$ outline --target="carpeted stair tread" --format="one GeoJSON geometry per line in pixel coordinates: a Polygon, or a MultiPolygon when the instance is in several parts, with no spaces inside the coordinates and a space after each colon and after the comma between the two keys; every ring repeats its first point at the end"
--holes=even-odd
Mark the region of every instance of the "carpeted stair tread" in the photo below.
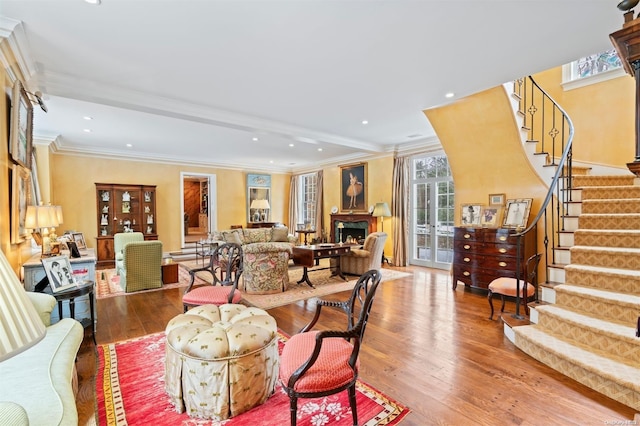
{"type": "Polygon", "coordinates": [[[600,319],[554,305],[536,306],[539,316],[538,327],[560,339],[580,346],[586,350],[593,350],[604,356],[610,356],[615,358],[619,361],[634,366],[640,366],[640,340],[635,335],[637,329],[628,325],[600,319]]]}
{"type": "Polygon", "coordinates": [[[640,248],[604,247],[579,246],[575,245],[570,249],[571,255],[571,263],[575,264],[605,267],[615,264],[618,269],[626,269],[637,270],[640,263],[640,248]]]}
{"type": "Polygon", "coordinates": [[[565,277],[565,283],[569,283],[580,286],[596,288],[603,290],[632,294],[640,292],[640,272],[627,269],[621,269],[598,267],[583,265],[569,264],[564,267],[565,277]]]}
{"type": "Polygon", "coordinates": [[[583,187],[581,188],[582,192],[581,196],[582,200],[597,199],[627,199],[640,198],[640,186],[631,186],[624,185],[620,186],[597,186],[583,187]]]}
{"type": "Polygon", "coordinates": [[[581,214],[578,218],[578,229],[622,229],[635,230],[640,229],[640,213],[636,214],[630,213],[625,213],[621,214],[581,214]]]}
{"type": "Polygon", "coordinates": [[[581,204],[581,214],[611,214],[634,213],[640,213],[640,198],[636,198],[632,199],[611,199],[583,200],[581,204]]]}
{"type": "Polygon", "coordinates": [[[535,358],[562,373],[595,390],[640,411],[640,369],[594,353],[566,342],[530,325],[530,326],[513,327],[516,342],[516,346],[535,358]]]}
{"type": "Polygon", "coordinates": [[[584,297],[592,299],[599,299],[605,301],[614,302],[621,305],[640,308],[640,296],[626,293],[620,293],[612,291],[606,291],[595,288],[579,286],[568,284],[562,284],[555,287],[554,290],[558,293],[564,293],[577,294],[584,297]]]}
{"type": "MultiPolygon", "coordinates": [[[[576,175],[574,172],[572,182],[574,188],[579,188],[595,186],[625,186],[634,185],[635,175],[588,175],[582,174],[576,175]]],[[[576,169],[575,165],[572,169],[576,169]]]]}
{"type": "Polygon", "coordinates": [[[640,230],[638,229],[610,230],[606,229],[579,229],[574,232],[574,244],[582,246],[596,246],[617,247],[640,248],[640,230]]]}
{"type": "Polygon", "coordinates": [[[565,272],[572,271],[597,272],[613,276],[617,275],[622,277],[626,279],[640,279],[640,270],[636,270],[621,268],[614,268],[595,266],[572,263],[564,266],[565,272]]]}

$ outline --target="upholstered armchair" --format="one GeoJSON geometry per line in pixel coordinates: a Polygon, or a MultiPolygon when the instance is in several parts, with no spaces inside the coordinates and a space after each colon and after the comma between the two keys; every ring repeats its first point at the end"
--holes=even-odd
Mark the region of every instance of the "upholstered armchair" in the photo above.
{"type": "Polygon", "coordinates": [[[340,257],[340,268],[343,273],[357,275],[362,275],[367,271],[373,269],[378,270],[381,268],[384,246],[387,238],[387,234],[383,232],[373,232],[367,236],[363,245],[362,249],[351,249],[350,252],[340,257]]]}
{"type": "Polygon", "coordinates": [[[161,270],[162,256],[162,243],[158,241],[140,241],[138,242],[131,242],[124,245],[123,252],[122,267],[118,267],[117,273],[120,277],[120,285],[125,292],[131,292],[162,287],[162,274],[161,270]]]}
{"type": "Polygon", "coordinates": [[[114,234],[114,248],[116,269],[117,271],[124,268],[122,263],[123,259],[123,253],[124,245],[130,242],[135,242],[144,241],[144,236],[142,232],[134,232],[130,233],[118,233],[114,234]]]}

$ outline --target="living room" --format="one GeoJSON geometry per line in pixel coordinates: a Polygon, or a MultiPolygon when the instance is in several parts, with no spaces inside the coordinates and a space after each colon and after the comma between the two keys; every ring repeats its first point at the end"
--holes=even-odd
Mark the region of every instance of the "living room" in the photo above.
{"type": "MultiPolygon", "coordinates": [[[[249,171],[241,168],[214,167],[168,161],[152,161],[133,158],[114,158],[57,152],[54,140],[39,140],[34,145],[38,168],[42,199],[64,207],[65,226],[83,233],[89,246],[93,246],[99,231],[96,225],[96,182],[148,185],[157,187],[158,234],[166,252],[182,250],[182,219],[180,184],[183,172],[216,175],[217,229],[226,229],[235,224],[247,224],[247,198],[246,177],[249,172],[266,172],[257,168],[249,171]]],[[[488,112],[504,106],[496,107],[496,89],[490,88],[469,96],[486,101],[471,117],[464,101],[423,111],[437,130],[440,145],[426,146],[395,152],[382,152],[365,157],[368,170],[367,183],[369,204],[391,201],[394,197],[392,186],[395,158],[430,151],[443,151],[448,155],[456,185],[456,223],[460,223],[459,205],[470,202],[485,201],[489,193],[507,193],[510,198],[534,198],[533,213],[545,194],[544,185],[528,170],[515,145],[499,148],[497,142],[512,138],[515,131],[493,121],[488,112]],[[465,116],[469,124],[459,125],[459,116],[465,116]]],[[[633,137],[634,82],[628,76],[565,92],[562,86],[562,66],[535,74],[536,79],[571,115],[577,130],[574,160],[587,164],[601,164],[621,168],[633,158],[633,137]]],[[[385,321],[375,321],[377,333],[385,334],[401,321],[403,306],[416,318],[402,325],[402,337],[411,336],[411,329],[422,327],[420,321],[439,323],[448,316],[463,315],[456,299],[485,312],[486,298],[458,289],[452,301],[451,292],[433,291],[434,299],[426,297],[428,280],[446,282],[449,273],[411,266],[397,265],[414,276],[398,281],[397,288],[406,298],[395,295],[377,299],[380,317],[384,317],[383,305],[395,306],[393,316],[385,321]],[[444,317],[433,318],[420,307],[420,302],[434,311],[445,306],[447,311],[444,317]],[[416,298],[416,304],[408,304],[411,298],[416,298]]],[[[271,172],[271,220],[288,224],[291,174],[323,170],[324,224],[330,223],[330,206],[340,205],[340,166],[348,163],[334,162],[315,169],[271,172]]],[[[571,404],[597,405],[586,416],[590,419],[631,419],[633,412],[574,383],[563,389],[560,385],[566,381],[543,366],[527,370],[531,380],[540,371],[550,375],[542,379],[546,385],[557,387],[550,398],[562,399],[564,392],[571,393],[571,404]]],[[[135,323],[142,335],[158,331],[158,324],[167,321],[166,315],[153,319],[140,319],[150,311],[142,306],[147,302],[173,311],[180,310],[178,293],[174,291],[161,296],[131,298],[127,303],[136,306],[135,312],[128,312],[121,321],[135,323]]],[[[12,244],[9,220],[3,220],[0,232],[0,244],[17,276],[21,276],[21,266],[33,253],[30,243],[12,244]]],[[[444,418],[460,420],[464,417],[458,412],[450,417],[446,414],[451,395],[430,403],[439,414],[431,417],[417,400],[407,401],[406,389],[401,395],[416,413],[406,419],[406,424],[435,423],[444,418]]],[[[287,333],[295,333],[310,314],[306,306],[298,305],[279,309],[274,314],[287,333]]],[[[98,343],[128,338],[126,331],[113,332],[124,325],[115,325],[118,306],[99,307],[108,325],[99,331],[98,343]]],[[[363,368],[376,385],[387,393],[407,383],[382,377],[365,364],[363,368]]],[[[389,234],[384,251],[393,264],[398,240],[392,217],[385,220],[385,231],[389,234]]],[[[7,95],[0,105],[0,113],[8,118],[11,108],[10,96],[13,76],[21,73],[4,69],[2,75],[7,95]]],[[[479,330],[490,335],[493,344],[500,345],[499,333],[494,324],[484,324],[479,330]]],[[[10,218],[11,202],[9,190],[2,192],[3,217],[10,218]]],[[[7,149],[2,149],[0,159],[8,171],[13,163],[7,149]]],[[[465,388],[462,398],[474,399],[474,391],[483,392],[478,378],[476,390],[465,388]]],[[[424,365],[432,364],[444,368],[436,358],[419,358],[424,365]]],[[[9,173],[0,176],[0,187],[10,188],[9,173]]],[[[473,328],[473,313],[465,311],[465,327],[473,328]]],[[[3,120],[2,130],[5,140],[9,139],[9,121],[3,120]]],[[[510,408],[504,405],[496,417],[504,421],[510,408]]],[[[428,327],[430,335],[439,336],[439,329],[433,324],[428,327]]],[[[430,386],[422,384],[416,393],[429,393],[430,386]]],[[[222,145],[211,147],[208,155],[215,156],[216,149],[225,149],[222,145]]],[[[561,409],[556,406],[557,413],[549,418],[562,419],[561,409]]],[[[386,345],[393,346],[393,337],[387,336],[386,345]]],[[[515,355],[509,362],[526,360],[515,355]]],[[[411,364],[411,357],[403,357],[403,363],[411,364]]],[[[545,406],[544,402],[538,401],[538,410],[545,406]]],[[[539,417],[529,417],[527,421],[534,422],[539,417]]],[[[474,344],[465,343],[468,352],[474,344]]],[[[458,374],[454,367],[447,374],[458,374]]],[[[530,386],[525,379],[521,386],[530,386]]],[[[452,385],[443,381],[440,386],[452,385]]],[[[484,346],[478,350],[490,350],[484,346]]]]}

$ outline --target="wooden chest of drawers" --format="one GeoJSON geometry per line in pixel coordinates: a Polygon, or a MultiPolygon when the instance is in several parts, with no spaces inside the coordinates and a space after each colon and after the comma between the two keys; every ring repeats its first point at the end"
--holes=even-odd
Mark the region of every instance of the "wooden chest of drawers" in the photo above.
{"type": "MultiPolygon", "coordinates": [[[[456,227],[454,231],[454,244],[453,279],[452,288],[456,289],[459,281],[470,287],[486,289],[491,281],[498,277],[516,277],[517,247],[517,238],[512,236],[516,230],[504,228],[478,228],[456,227]]],[[[520,256],[520,264],[523,269],[527,259],[536,252],[537,243],[535,229],[524,237],[523,245],[520,256]]]]}

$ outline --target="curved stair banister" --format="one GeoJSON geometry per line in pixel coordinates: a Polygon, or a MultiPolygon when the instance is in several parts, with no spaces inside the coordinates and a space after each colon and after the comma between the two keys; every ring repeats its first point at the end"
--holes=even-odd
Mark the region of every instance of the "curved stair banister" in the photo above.
{"type": "MultiPolygon", "coordinates": [[[[540,153],[544,153],[546,135],[552,138],[551,159],[550,166],[555,166],[556,170],[551,182],[547,193],[538,213],[530,225],[523,230],[512,235],[518,238],[516,264],[516,310],[514,317],[518,319],[525,318],[520,314],[521,294],[520,287],[523,273],[521,260],[525,234],[537,231],[538,224],[542,226],[544,231],[544,268],[548,272],[549,262],[549,250],[551,250],[552,263],[555,263],[555,248],[559,246],[559,231],[564,230],[564,217],[568,211],[568,205],[571,200],[572,172],[572,145],[574,134],[574,126],[568,115],[535,81],[532,76],[517,81],[516,85],[521,91],[515,94],[520,98],[520,113],[526,117],[524,126],[529,132],[529,141],[536,141],[534,132],[534,114],[541,110],[542,116],[538,122],[542,128],[539,132],[540,140],[540,153]],[[549,127],[545,127],[546,121],[544,104],[545,100],[552,102],[551,123],[549,127]],[[555,163],[556,138],[561,134],[562,154],[556,165],[555,163]],[[561,114],[562,120],[560,131],[556,125],[555,114],[556,110],[561,114]],[[542,108],[537,107],[535,101],[542,96],[542,108]],[[531,117],[531,123],[527,123],[526,116],[527,112],[531,117]],[[527,97],[528,89],[532,90],[531,95],[527,97]],[[549,239],[551,235],[551,246],[549,246],[549,239]]],[[[538,300],[538,291],[536,291],[536,300],[538,300]]],[[[547,273],[544,280],[547,281],[547,273]]]]}

